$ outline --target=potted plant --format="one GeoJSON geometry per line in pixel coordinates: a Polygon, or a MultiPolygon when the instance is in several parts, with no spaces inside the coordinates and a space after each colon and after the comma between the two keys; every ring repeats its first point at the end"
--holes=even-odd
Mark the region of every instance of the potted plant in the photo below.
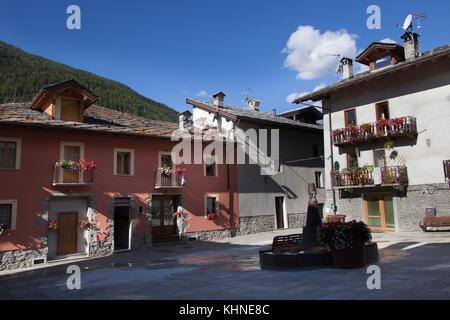
{"type": "Polygon", "coordinates": [[[51,220],[48,226],[48,229],[51,230],[57,230],[59,229],[59,225],[57,221],[53,220],[51,220]]]}
{"type": "Polygon", "coordinates": [[[344,223],[325,223],[318,227],[318,239],[321,244],[329,247],[335,267],[340,268],[360,268],[366,266],[365,244],[371,240],[371,232],[367,225],[362,222],[351,221],[344,223]]]}
{"type": "Polygon", "coordinates": [[[207,216],[208,220],[212,220],[216,218],[217,217],[219,216],[217,214],[213,212],[209,212],[207,216]]]}
{"type": "Polygon", "coordinates": [[[175,167],[174,172],[177,176],[180,176],[181,182],[181,186],[185,186],[186,180],[186,172],[187,172],[185,168],[181,169],[182,168],[176,168],[175,167]]]}
{"type": "Polygon", "coordinates": [[[9,233],[9,230],[7,226],[3,224],[0,224],[0,237],[5,235],[9,233]]]}
{"type": "Polygon", "coordinates": [[[88,230],[91,229],[92,226],[90,222],[89,223],[89,218],[87,216],[84,218],[79,220],[80,226],[80,228],[84,230],[88,230]]]}

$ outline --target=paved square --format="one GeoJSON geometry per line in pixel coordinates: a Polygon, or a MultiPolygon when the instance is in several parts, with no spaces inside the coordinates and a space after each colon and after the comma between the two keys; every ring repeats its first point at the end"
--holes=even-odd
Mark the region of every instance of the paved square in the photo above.
{"type": "Polygon", "coordinates": [[[299,233],[298,229],[238,237],[214,242],[201,242],[155,246],[147,250],[116,254],[110,257],[71,262],[81,267],[81,290],[69,290],[65,284],[70,274],[66,274],[67,263],[20,273],[10,274],[0,273],[0,299],[175,299],[213,300],[218,299],[279,299],[288,300],[311,299],[450,299],[450,233],[424,233],[420,232],[402,233],[373,233],[374,241],[378,241],[380,260],[377,264],[381,269],[381,290],[369,290],[366,283],[369,276],[367,269],[343,270],[331,268],[284,270],[260,270],[258,250],[270,244],[274,236],[281,234],[299,233]]]}

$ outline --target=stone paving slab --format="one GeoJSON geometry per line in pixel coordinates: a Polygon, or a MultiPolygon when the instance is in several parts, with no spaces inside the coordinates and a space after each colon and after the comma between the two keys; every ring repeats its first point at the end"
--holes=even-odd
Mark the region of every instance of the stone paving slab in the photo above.
{"type": "Polygon", "coordinates": [[[312,299],[450,299],[450,233],[373,233],[374,240],[378,241],[380,260],[377,264],[381,270],[381,290],[369,290],[366,285],[369,275],[366,268],[349,270],[330,268],[285,270],[261,270],[259,263],[259,250],[267,246],[276,235],[296,233],[300,230],[280,230],[282,231],[237,237],[214,242],[196,242],[188,246],[177,244],[155,247],[142,251],[118,254],[110,257],[74,262],[81,267],[81,290],[68,290],[65,284],[68,276],[65,272],[67,265],[63,265],[14,274],[0,276],[0,299],[154,299],[177,300],[182,299],[207,300],[236,299],[257,300],[276,299],[289,300],[312,299]]]}

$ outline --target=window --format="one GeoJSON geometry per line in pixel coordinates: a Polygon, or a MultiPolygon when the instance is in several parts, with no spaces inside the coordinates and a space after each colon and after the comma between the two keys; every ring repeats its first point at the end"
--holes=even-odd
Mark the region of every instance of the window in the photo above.
{"type": "Polygon", "coordinates": [[[0,169],[19,169],[20,160],[21,139],[11,138],[4,138],[0,137],[0,169]]]}
{"type": "Polygon", "coordinates": [[[206,195],[205,198],[205,217],[209,217],[208,216],[209,213],[213,213],[218,214],[219,212],[219,199],[217,195],[206,195]]]}
{"type": "Polygon", "coordinates": [[[381,58],[376,61],[375,61],[374,65],[374,69],[376,69],[384,67],[393,64],[391,63],[392,59],[391,56],[386,56],[381,58]]]}
{"type": "MultiPolygon", "coordinates": [[[[162,168],[167,168],[174,169],[174,164],[172,160],[171,153],[169,152],[159,152],[159,167],[162,168]]],[[[167,175],[165,174],[159,173],[158,178],[157,184],[160,186],[175,186],[176,184],[176,175],[172,174],[167,175]]]]}
{"type": "Polygon", "coordinates": [[[217,165],[215,157],[205,157],[204,160],[205,161],[204,166],[204,175],[207,177],[217,177],[218,175],[217,169],[217,165]]]}
{"type": "Polygon", "coordinates": [[[134,150],[128,149],[114,149],[114,174],[116,175],[120,175],[129,176],[134,175],[134,150]]]}
{"type": "Polygon", "coordinates": [[[377,120],[385,119],[389,119],[389,111],[388,102],[383,102],[381,103],[377,103],[376,106],[376,114],[377,120]]]}
{"type": "Polygon", "coordinates": [[[356,109],[353,109],[345,111],[345,123],[346,127],[357,124],[356,113],[356,109]]]}
{"type": "Polygon", "coordinates": [[[357,168],[359,166],[358,163],[358,157],[355,151],[351,153],[347,153],[347,167],[350,168],[357,168]]]}
{"type": "Polygon", "coordinates": [[[374,161],[375,167],[386,167],[386,162],[385,149],[375,149],[374,152],[374,161]]]}
{"type": "Polygon", "coordinates": [[[9,230],[15,230],[15,224],[17,208],[17,201],[15,200],[0,200],[0,224],[6,225],[9,230]]]}
{"type": "Polygon", "coordinates": [[[322,179],[322,172],[315,172],[315,180],[316,188],[323,188],[322,179]]]}

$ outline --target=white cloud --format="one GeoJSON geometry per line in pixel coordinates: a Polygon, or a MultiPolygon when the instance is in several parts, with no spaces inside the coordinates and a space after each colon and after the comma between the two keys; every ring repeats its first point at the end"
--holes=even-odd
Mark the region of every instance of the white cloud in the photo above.
{"type": "Polygon", "coordinates": [[[397,44],[397,42],[389,38],[386,38],[382,40],[379,42],[388,43],[393,43],[397,44]]]}
{"type": "Polygon", "coordinates": [[[210,95],[204,90],[200,90],[196,95],[198,97],[208,97],[208,98],[212,96],[210,95]]]}
{"type": "Polygon", "coordinates": [[[332,31],[327,31],[322,34],[311,26],[299,26],[297,30],[291,34],[286,46],[282,52],[288,54],[284,62],[284,66],[298,72],[297,79],[302,79],[309,80],[323,77],[329,73],[335,73],[340,58],[332,55],[338,54],[342,57],[346,57],[353,58],[356,54],[356,43],[355,38],[358,36],[349,34],[346,30],[332,31]]]}
{"type": "MultiPolygon", "coordinates": [[[[286,101],[289,103],[291,103],[296,99],[306,94],[311,93],[309,92],[305,92],[301,93],[292,93],[286,97],[286,101]]],[[[327,86],[328,85],[324,82],[321,82],[320,84],[315,87],[312,91],[313,92],[321,89],[327,86]]],[[[314,103],[318,105],[320,104],[321,106],[321,102],[314,103]]]]}

